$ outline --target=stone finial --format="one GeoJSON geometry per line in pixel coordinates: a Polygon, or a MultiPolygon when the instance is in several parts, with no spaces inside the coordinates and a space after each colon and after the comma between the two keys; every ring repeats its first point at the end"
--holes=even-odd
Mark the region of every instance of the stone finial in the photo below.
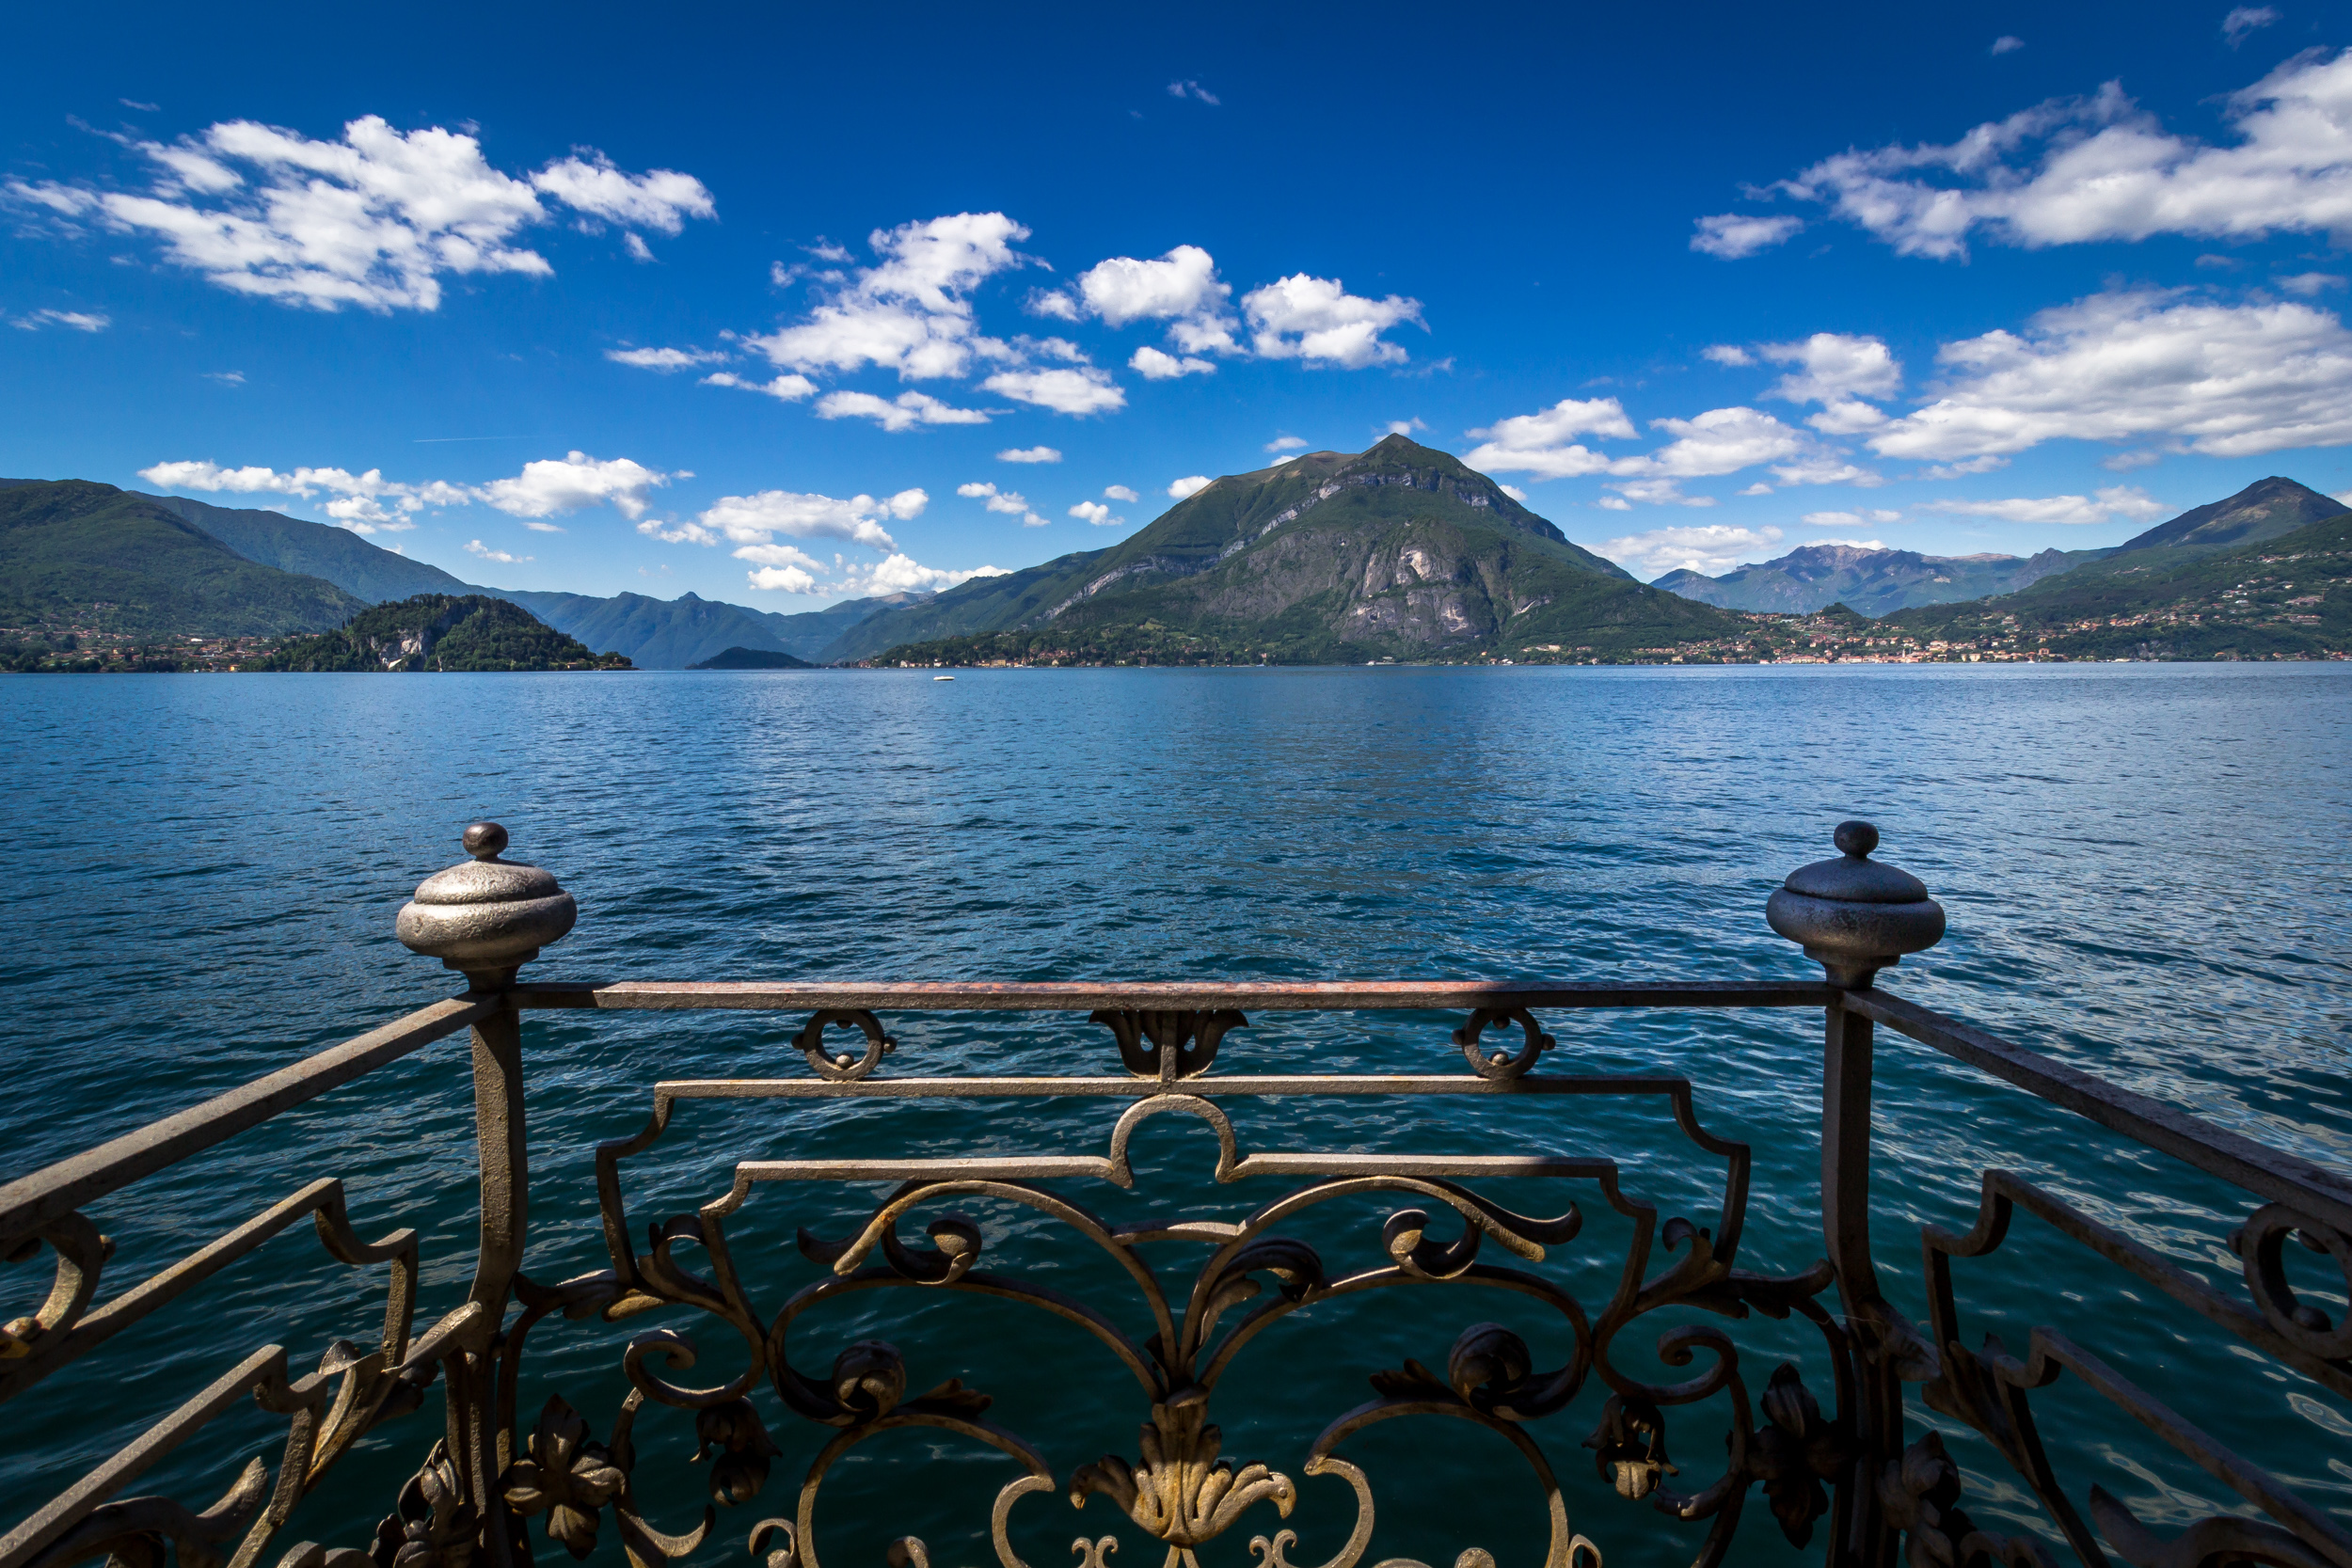
{"type": "Polygon", "coordinates": [[[1789,875],[1767,903],[1767,920],[1777,933],[1803,945],[1805,955],[1821,963],[1832,984],[1845,989],[1869,989],[1877,969],[1898,963],[1901,955],[1933,946],[1946,931],[1946,912],[1917,879],[1895,867],[1867,858],[1880,840],[1874,825],[1859,820],[1840,823],[1833,840],[1841,856],[1807,864],[1789,875]]]}
{"type": "Polygon", "coordinates": [[[471,859],[428,877],[399,913],[395,929],[400,941],[414,952],[441,958],[447,968],[463,973],[479,990],[510,984],[518,966],[537,957],[540,947],[563,938],[572,927],[578,915],[574,899],[546,869],[499,859],[510,841],[506,829],[493,821],[478,821],[466,828],[462,842],[471,859]]]}

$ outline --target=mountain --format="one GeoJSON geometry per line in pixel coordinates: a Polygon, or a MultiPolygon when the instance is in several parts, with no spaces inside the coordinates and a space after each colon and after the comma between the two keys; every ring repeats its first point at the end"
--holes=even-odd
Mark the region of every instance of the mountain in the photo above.
{"type": "Polygon", "coordinates": [[[739,647],[731,647],[719,654],[687,668],[698,671],[751,671],[814,668],[810,664],[788,654],[739,647]]]}
{"type": "Polygon", "coordinates": [[[275,636],[335,626],[365,608],[365,602],[328,580],[256,563],[153,499],[104,484],[71,481],[0,483],[0,622],[15,626],[228,637],[275,636]]]}
{"type": "MultiPolygon", "coordinates": [[[[786,614],[700,599],[691,592],[671,602],[628,593],[611,598],[542,591],[517,591],[468,583],[439,568],[378,546],[348,530],[263,510],[225,508],[182,497],[152,496],[99,486],[105,493],[130,495],[168,512],[251,562],[325,580],[363,603],[380,603],[426,594],[501,596],[530,610],[556,629],[596,647],[617,651],[643,668],[682,668],[735,645],[778,651],[811,659],[850,626],[875,613],[929,598],[926,593],[908,591],[839,603],[819,611],[786,614]]],[[[278,630],[313,629],[343,620],[348,610],[278,626],[278,630]]],[[[0,492],[45,486],[65,482],[0,479],[0,492]]],[[[152,629],[197,631],[217,630],[214,623],[179,626],[167,619],[152,629]]],[[[93,600],[121,596],[93,589],[93,600]]]]}
{"type": "Polygon", "coordinates": [[[1061,640],[1116,651],[1124,640],[1146,652],[1175,633],[1213,657],[1325,662],[1538,648],[1604,654],[1745,633],[1738,617],[1638,583],[1617,566],[1569,543],[1557,529],[1453,456],[1392,435],[1360,454],[1317,451],[1268,469],[1219,479],[1120,545],[1057,559],[1025,572],[969,582],[920,607],[885,612],[854,627],[825,652],[833,659],[872,657],[906,643],[1020,631],[1041,655],[1061,640]]]}
{"type": "MultiPolygon", "coordinates": [[[[2015,653],[2041,652],[2071,657],[2233,658],[2324,657],[2352,652],[2352,512],[2338,510],[2332,516],[2279,533],[2255,521],[2238,543],[2214,546],[2169,544],[2124,550],[2008,595],[1968,604],[1914,608],[1884,616],[1882,626],[1919,641],[2015,653]]],[[[2211,522],[2229,514],[2202,508],[2211,522]]]]}
{"type": "Polygon", "coordinates": [[[461,594],[483,592],[441,569],[373,545],[346,529],[297,519],[274,511],[223,508],[182,497],[141,495],[204,531],[247,560],[282,570],[325,578],[357,597],[373,603],[428,594],[461,594]]]}
{"type": "Polygon", "coordinates": [[[2222,500],[2190,510],[2127,541],[2114,554],[2169,547],[2202,550],[2267,541],[2348,510],[2344,503],[2290,479],[2272,475],[2222,500]]]}
{"type": "Polygon", "coordinates": [[[615,654],[595,655],[582,643],[553,629],[520,607],[496,596],[425,594],[364,609],[340,629],[287,642],[252,668],[278,672],[508,672],[630,668],[628,659],[615,654]]]}
{"type": "Polygon", "coordinates": [[[1713,578],[1685,568],[1656,578],[1652,586],[1704,603],[1743,611],[1807,614],[1839,601],[1860,613],[1875,616],[1915,605],[1969,600],[2007,593],[2112,552],[2045,550],[2028,559],[1997,553],[1944,558],[1905,550],[1826,544],[1802,546],[1776,560],[1745,565],[1713,578]]]}

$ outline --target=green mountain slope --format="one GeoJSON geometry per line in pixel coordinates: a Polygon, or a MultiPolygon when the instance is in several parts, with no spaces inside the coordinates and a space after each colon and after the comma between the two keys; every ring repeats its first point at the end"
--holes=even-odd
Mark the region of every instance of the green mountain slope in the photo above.
{"type": "Polygon", "coordinates": [[[2324,520],[2273,534],[2221,547],[2159,546],[2120,553],[2011,594],[1975,603],[1905,610],[1884,618],[1884,624],[1922,639],[2019,651],[2040,649],[2070,657],[2183,658],[2312,657],[2352,651],[2352,512],[2341,512],[2324,520]]]}
{"type": "Polygon", "coordinates": [[[2257,482],[2228,499],[2190,510],[2127,541],[2114,554],[2162,548],[2202,550],[2264,542],[2347,511],[2345,504],[2290,479],[2274,475],[2257,482]]]}
{"type": "Polygon", "coordinates": [[[1652,585],[1700,602],[1745,611],[1807,614],[1837,602],[1866,615],[1880,615],[1915,605],[1965,601],[2010,592],[2113,552],[2108,550],[2072,551],[2045,550],[2028,559],[2001,553],[1941,558],[1913,551],[1833,545],[1804,546],[1775,560],[1741,566],[1713,578],[1684,568],[1657,578],[1652,585]]]}
{"type": "Polygon", "coordinates": [[[1452,455],[1391,436],[1363,453],[1313,452],[1268,470],[1221,478],[1119,546],[1055,560],[1023,573],[964,585],[918,610],[873,617],[827,651],[834,658],[871,657],[904,643],[1016,631],[1098,647],[1151,647],[1173,632],[1219,656],[1324,662],[1539,646],[1605,654],[1742,633],[1739,618],[1640,584],[1615,565],[1584,550],[1452,455]]]}
{"type": "Polygon", "coordinates": [[[325,578],[362,600],[378,603],[430,593],[462,594],[481,591],[439,568],[378,546],[346,529],[295,518],[267,510],[224,508],[182,497],[145,496],[216,539],[246,559],[283,570],[325,578]]]}
{"type": "Polygon", "coordinates": [[[326,580],[254,562],[150,498],[87,481],[17,483],[0,488],[0,625],[208,636],[274,636],[334,626],[365,607],[363,601],[326,580]]]}
{"type": "Polygon", "coordinates": [[[291,641],[253,667],[259,670],[305,673],[394,672],[500,672],[629,668],[629,660],[616,654],[598,655],[505,599],[485,595],[425,594],[364,609],[338,630],[291,641]]]}
{"type": "Polygon", "coordinates": [[[802,670],[815,668],[807,662],[786,653],[739,647],[733,647],[687,668],[698,671],[739,671],[802,670]]]}

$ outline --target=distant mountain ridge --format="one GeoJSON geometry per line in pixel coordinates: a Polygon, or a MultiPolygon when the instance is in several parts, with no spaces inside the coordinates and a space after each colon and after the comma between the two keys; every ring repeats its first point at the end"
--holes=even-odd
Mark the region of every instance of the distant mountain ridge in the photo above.
{"type": "Polygon", "coordinates": [[[1705,603],[1749,612],[1810,613],[1837,602],[1872,617],[1915,605],[1968,600],[2007,593],[2108,552],[2044,550],[2030,558],[1988,553],[1955,557],[1933,556],[1907,550],[1829,544],[1803,546],[1775,560],[1744,565],[1713,578],[1685,568],[1656,578],[1653,586],[1705,603]]]}
{"type": "MultiPolygon", "coordinates": [[[[226,508],[183,497],[147,495],[87,482],[0,479],[0,498],[14,490],[60,484],[87,486],[76,503],[87,509],[101,494],[133,498],[192,526],[247,562],[329,583],[358,603],[327,599],[337,610],[262,614],[234,626],[241,633],[326,630],[367,604],[405,600],[419,594],[485,594],[519,605],[557,630],[600,651],[617,652],[641,668],[684,668],[733,646],[814,657],[848,626],[882,610],[919,602],[931,595],[913,590],[837,603],[818,611],[787,614],[702,599],[690,592],[669,601],[626,593],[608,598],[547,591],[515,590],[468,583],[444,570],[377,546],[347,529],[294,518],[265,509],[226,508]]],[[[228,632],[230,624],[216,617],[202,624],[228,632]]]]}
{"type": "Polygon", "coordinates": [[[1739,624],[1716,610],[1642,585],[1613,563],[1569,543],[1557,528],[1452,455],[1391,435],[1360,454],[1316,451],[1274,467],[1218,479],[1119,545],[1063,557],[1019,573],[968,582],[922,606],[882,613],[851,628],[824,653],[832,660],[868,658],[904,644],[1025,630],[1045,640],[1065,629],[1104,646],[1106,628],[1130,627],[1140,643],[1174,631],[1214,643],[1225,653],[1302,662],[1503,648],[1539,639],[1565,646],[1613,651],[1735,632],[1739,624]]]}
{"type": "Polygon", "coordinates": [[[2350,510],[2344,502],[2284,476],[2271,476],[2252,483],[2230,498],[2187,511],[2126,541],[2114,554],[2163,547],[2212,549],[2269,540],[2350,510]]]}

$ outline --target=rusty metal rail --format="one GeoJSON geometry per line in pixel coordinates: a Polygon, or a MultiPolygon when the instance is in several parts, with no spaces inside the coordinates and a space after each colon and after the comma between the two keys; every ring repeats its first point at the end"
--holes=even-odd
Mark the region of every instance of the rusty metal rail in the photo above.
{"type": "MultiPolygon", "coordinates": [[[[1342,1453],[1356,1433],[1394,1418],[1438,1417],[1486,1429],[1526,1459],[1546,1500],[1547,1568],[1596,1568],[1629,1522],[1576,1523],[1549,1455],[1572,1406],[1597,1423],[1581,1441],[1617,1494],[1692,1531],[1698,1568],[1724,1562],[1759,1490],[1779,1532],[1839,1568],[2049,1564],[2057,1540],[2090,1568],[2118,1558],[2144,1568],[2352,1568],[2342,1525],[2053,1327],[2035,1327],[2023,1354],[1966,1348],[1956,1262],[1998,1252],[2020,1212],[2170,1298],[2253,1353],[2352,1400],[2352,1330],[2295,1295],[2283,1260],[2291,1241],[2352,1277],[2352,1181],[1875,989],[1877,971],[1942,936],[1944,914],[1913,878],[1868,858],[1876,832],[1847,823],[1836,858],[1792,873],[1767,914],[1825,971],[1814,983],[1609,987],[1479,982],[1062,984],[521,983],[517,969],[572,927],[573,901],[545,871],[506,862],[495,823],[468,830],[469,862],[428,879],[399,919],[401,940],[467,975],[469,990],[178,1115],[0,1187],[0,1258],[52,1268],[46,1302],[0,1327],[0,1402],[47,1380],[306,1218],[336,1263],[386,1272],[381,1326],[297,1376],[283,1346],[258,1345],[172,1414],[0,1536],[0,1568],[55,1568],[89,1559],[155,1568],[167,1545],[186,1568],[516,1568],[545,1540],[585,1557],[608,1517],[634,1568],[659,1568],[715,1540],[722,1511],[755,1502],[781,1457],[803,1466],[795,1497],[739,1533],[769,1568],[819,1568],[816,1501],[842,1456],[882,1433],[922,1426],[998,1450],[1018,1470],[975,1527],[1007,1568],[1025,1568],[1012,1532],[1096,1497],[1182,1568],[1248,1531],[1259,1568],[1291,1568],[1300,1477],[1354,1504],[1350,1533],[1311,1547],[1322,1568],[1356,1568],[1371,1549],[1377,1512],[1372,1475],[1342,1453]],[[352,1230],[342,1180],[319,1178],[146,1278],[101,1298],[112,1252],[92,1208],[158,1172],[459,1030],[470,1031],[481,1235],[470,1286],[421,1332],[420,1240],[405,1227],[370,1243],[352,1230]],[[1982,1171],[1979,1218],[1966,1236],[1922,1228],[1924,1325],[1887,1300],[1871,1249],[1870,1107],[1879,1024],[2246,1192],[2243,1298],[2221,1291],[2013,1171],[1982,1171]],[[594,1171],[608,1266],[556,1285],[531,1276],[521,1021],[544,1009],[778,1012],[799,1016],[808,1077],[658,1082],[644,1124],[598,1146],[594,1171]],[[1542,1011],[1819,1007],[1823,1020],[1820,1262],[1784,1275],[1741,1267],[1751,1150],[1707,1130],[1683,1077],[1545,1074],[1542,1011]],[[899,1102],[1046,1098],[1125,1101],[1104,1147],[986,1155],[748,1159],[694,1212],[649,1220],[629,1206],[628,1163],[675,1133],[680,1109],[706,1101],[899,1102]],[[1613,1159],[1526,1149],[1439,1154],[1253,1150],[1222,1107],[1232,1101],[1391,1097],[1655,1098],[1717,1187],[1708,1225],[1661,1213],[1613,1159]],[[1060,1469],[960,1380],[988,1372],[868,1338],[796,1364],[837,1298],[901,1288],[1032,1307],[1106,1350],[1136,1381],[1138,1449],[1060,1469]],[[1302,1455],[1235,1464],[1210,1416],[1248,1394],[1224,1385],[1244,1349],[1327,1300],[1421,1285],[1414,1307],[1458,1325],[1457,1291],[1502,1291],[1548,1313],[1547,1354],[1491,1321],[1461,1327],[1442,1368],[1368,1369],[1377,1398],[1336,1416],[1302,1455]],[[2032,1394],[2069,1375],[2203,1468],[2247,1505],[2166,1536],[2095,1484],[2078,1491],[2057,1472],[2034,1425],[2032,1394]],[[1218,1073],[1220,1043],[1256,1013],[1449,1012],[1461,1066],[1442,1074],[1218,1073]],[[1083,1014],[1108,1032],[1117,1069],[1098,1076],[901,1076],[882,1014],[1083,1014]],[[733,1329],[751,1352],[743,1372],[707,1387],[678,1383],[696,1353],[673,1328],[634,1329],[617,1350],[630,1390],[599,1428],[532,1376],[531,1336],[551,1318],[609,1324],[658,1311],[733,1329]],[[729,1252],[728,1223],[766,1188],[890,1183],[851,1236],[799,1240],[824,1277],[764,1307],[729,1252]],[[1168,1116],[1214,1142],[1215,1183],[1260,1182],[1261,1202],[1223,1219],[1160,1216],[1116,1226],[1088,1207],[1089,1190],[1149,1188],[1129,1154],[1137,1129],[1168,1116]],[[209,1498],[123,1496],[155,1464],[249,1401],[285,1421],[283,1452],[244,1465],[209,1498]],[[2049,1538],[1979,1528],[1938,1433],[1905,1418],[1905,1394],[1984,1436],[2046,1509],[2049,1538]],[[652,1525],[640,1493],[678,1481],[640,1458],[630,1433],[648,1404],[692,1411],[713,1506],[683,1535],[652,1525]],[[1117,1263],[1125,1300],[1080,1299],[955,1205],[1024,1208],[1117,1263]],[[417,1468],[377,1519],[316,1519],[300,1505],[363,1435],[408,1444],[417,1468]],[[1580,1300],[1553,1259],[1583,1231],[1575,1192],[1595,1192],[1631,1232],[1607,1300],[1580,1300]],[[1820,1348],[1756,1381],[1728,1328],[1685,1321],[1693,1308],[1735,1324],[1755,1313],[1808,1323],[1820,1348]],[[1385,1211],[1377,1250],[1328,1259],[1290,1223],[1327,1203],[1385,1211]],[[1729,1433],[1722,1470],[1694,1483],[1666,1461],[1666,1428],[1698,1407],[1729,1433]],[[1673,1309],[1649,1347],[1682,1381],[1648,1382],[1619,1360],[1645,1320],[1673,1309]],[[1493,1181],[1562,1183],[1550,1216],[1515,1212],[1480,1189],[1493,1181]]],[[[1104,1568],[1117,1533],[1078,1540],[1079,1568],[1104,1568]]],[[[929,1547],[904,1537],[891,1562],[927,1564],[929,1547]]],[[[1468,1547],[1487,1520],[1455,1507],[1468,1547]]]]}

